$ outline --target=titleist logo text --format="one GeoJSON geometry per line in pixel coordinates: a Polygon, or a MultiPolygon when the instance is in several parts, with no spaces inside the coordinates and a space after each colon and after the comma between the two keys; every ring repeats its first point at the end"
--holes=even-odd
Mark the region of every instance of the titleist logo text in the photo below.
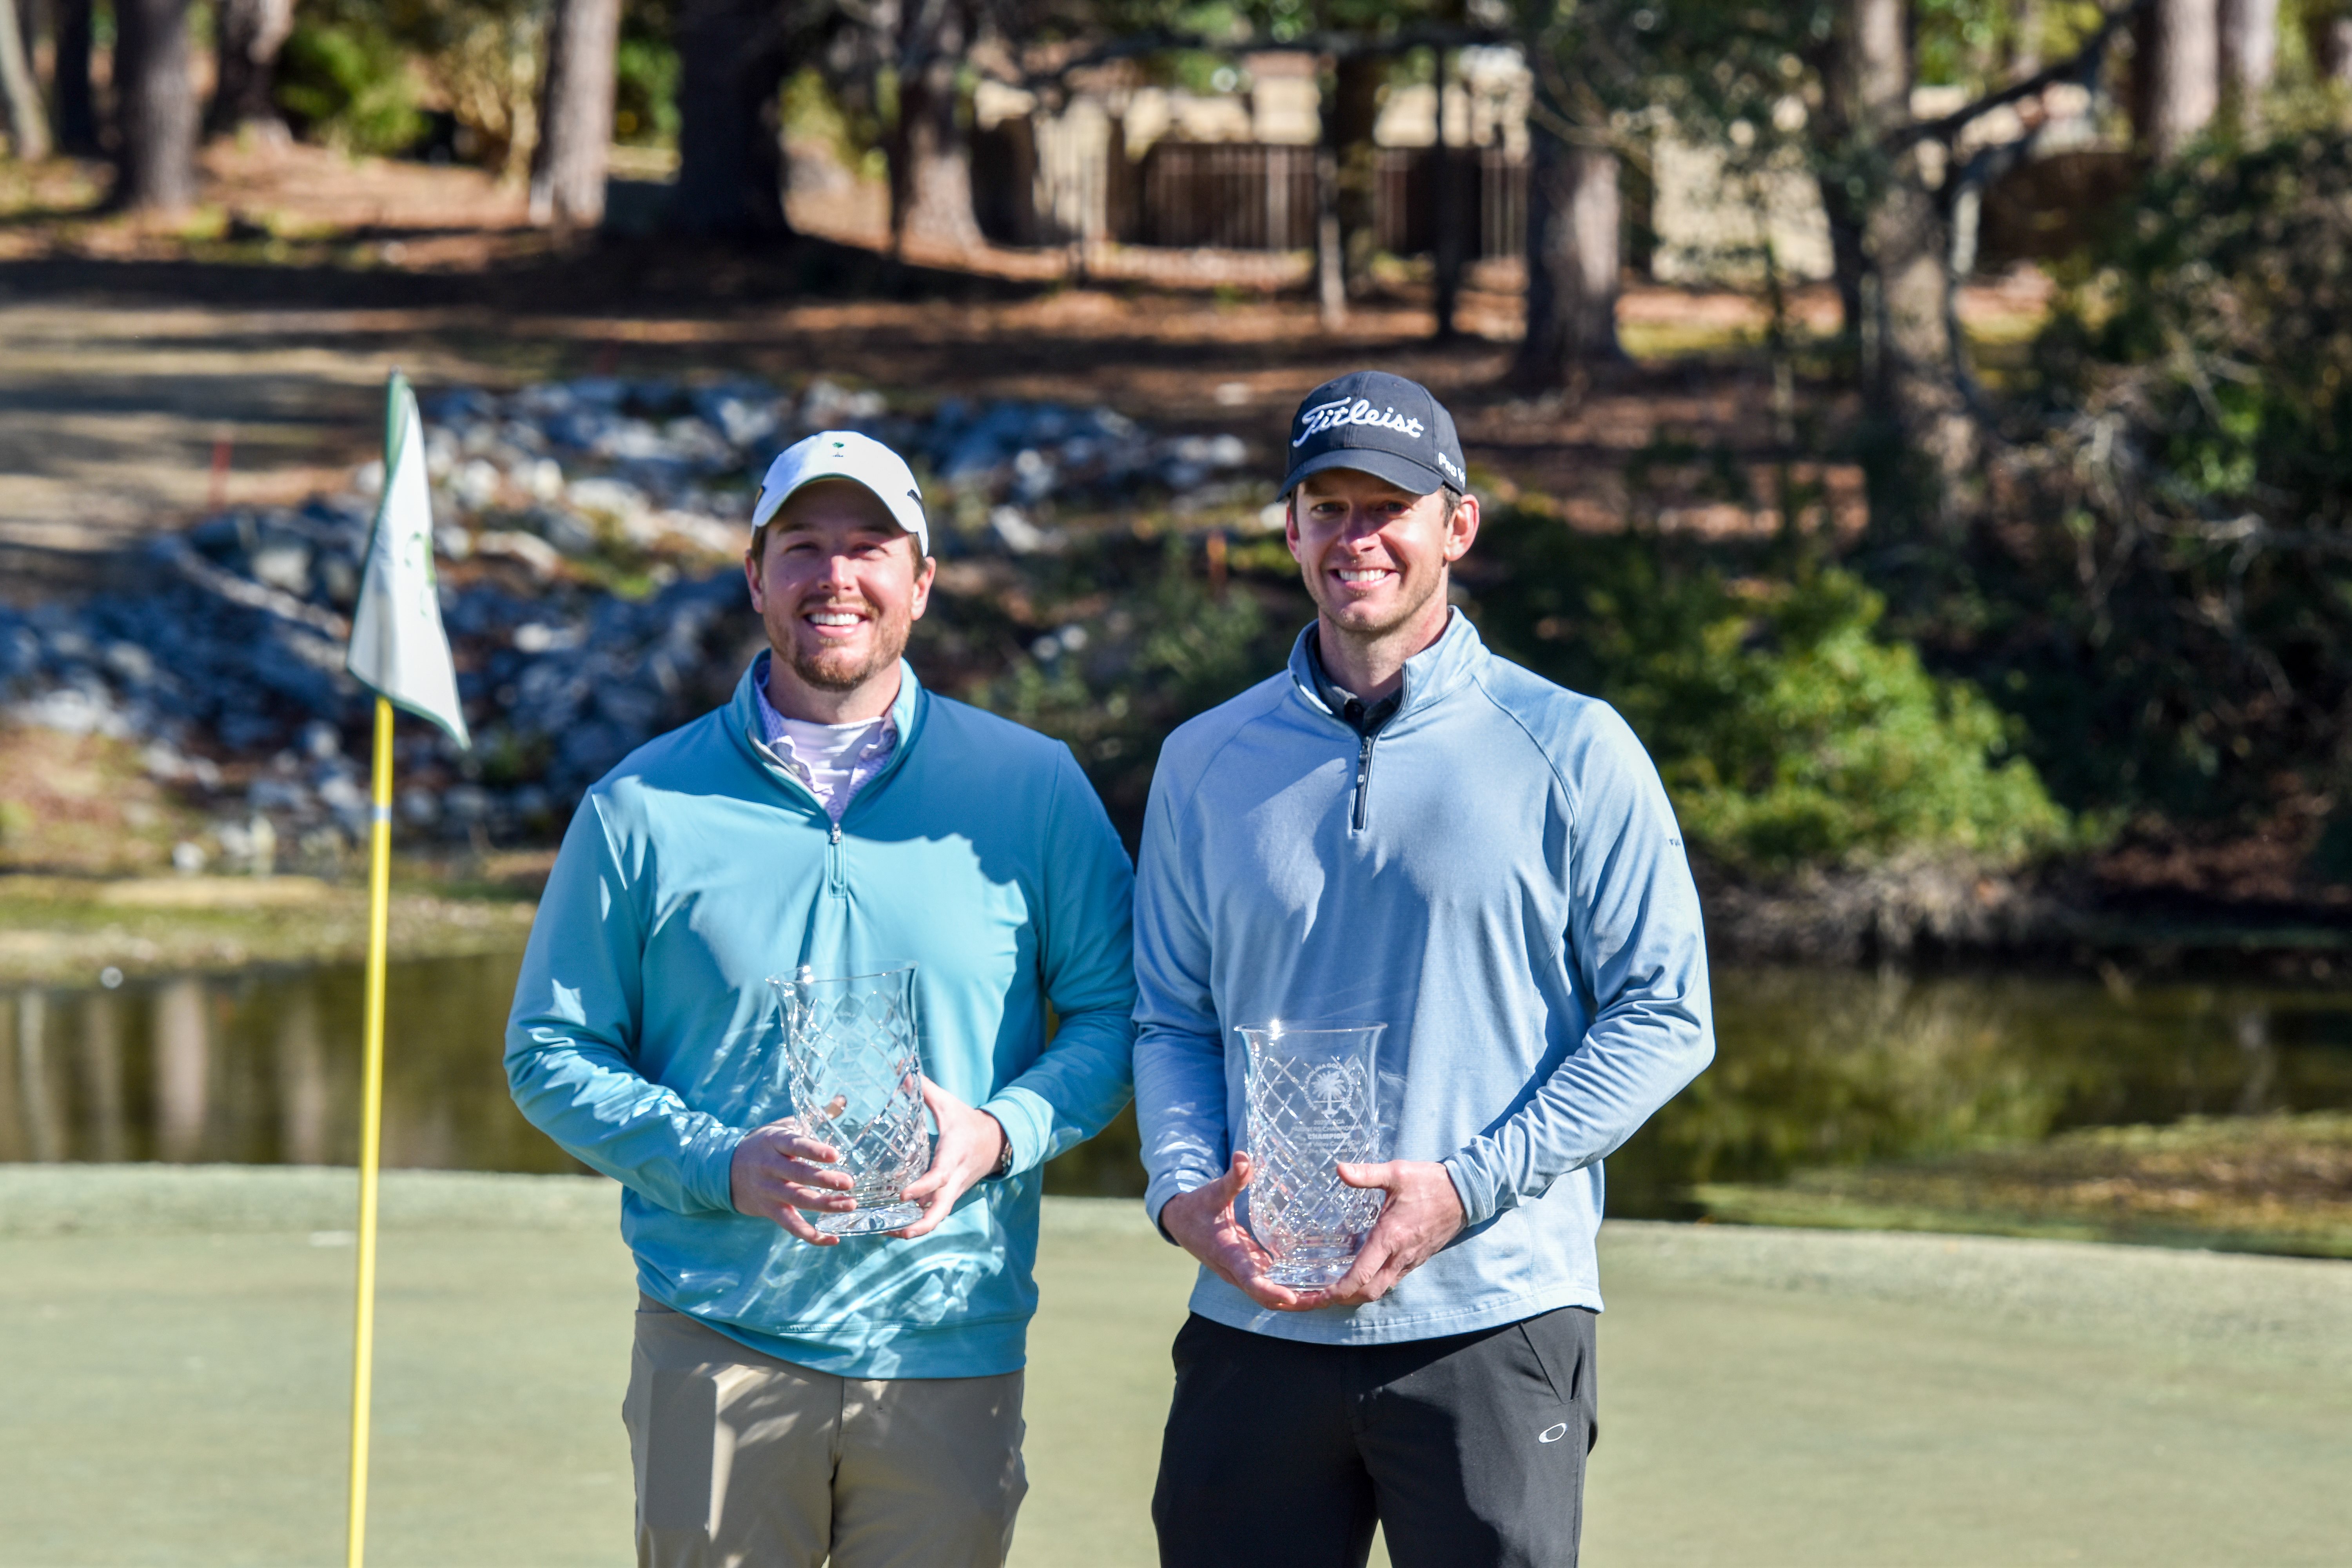
{"type": "Polygon", "coordinates": [[[1307,410],[1301,417],[1301,431],[1292,443],[1294,449],[1318,434],[1343,425],[1360,425],[1391,429],[1413,437],[1423,436],[1424,427],[1421,419],[1402,417],[1391,408],[1377,409],[1366,399],[1343,399],[1307,410]]]}

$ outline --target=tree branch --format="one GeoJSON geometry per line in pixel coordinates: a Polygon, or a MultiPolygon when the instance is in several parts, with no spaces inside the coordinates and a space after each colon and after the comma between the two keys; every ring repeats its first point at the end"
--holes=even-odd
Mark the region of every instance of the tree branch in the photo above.
{"type": "Polygon", "coordinates": [[[2150,5],[2153,0],[2127,0],[2126,4],[2105,14],[2101,24],[2074,56],[1939,118],[1906,126],[1891,133],[1882,144],[1890,154],[1927,140],[1949,141],[1970,122],[1998,109],[2040,93],[2051,86],[2095,73],[2115,34],[2150,5]]]}

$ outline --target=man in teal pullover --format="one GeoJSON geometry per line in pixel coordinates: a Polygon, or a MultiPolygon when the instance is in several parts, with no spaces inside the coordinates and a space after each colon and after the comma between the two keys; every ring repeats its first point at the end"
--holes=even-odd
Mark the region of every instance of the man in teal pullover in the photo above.
{"type": "Polygon", "coordinates": [[[1129,960],[1130,866],[1094,792],[1063,745],[924,689],[900,657],[934,574],[919,490],[901,459],[862,436],[827,432],[779,457],[757,502],[746,576],[771,642],[726,707],[640,748],[589,792],[573,817],[534,924],[509,1027],[506,1063],[516,1103],[567,1152],[623,1183],[622,1220],[641,1289],[625,1417],[636,1480],[641,1564],[998,1564],[1024,1491],[1020,1406],[1044,1162],[1098,1131],[1128,1100],[1134,990],[1129,960]],[[844,1239],[818,1232],[809,1217],[851,1206],[835,1152],[792,1121],[770,975],[857,973],[913,961],[926,1102],[938,1129],[929,1168],[905,1193],[924,1213],[900,1232],[844,1239]]]}

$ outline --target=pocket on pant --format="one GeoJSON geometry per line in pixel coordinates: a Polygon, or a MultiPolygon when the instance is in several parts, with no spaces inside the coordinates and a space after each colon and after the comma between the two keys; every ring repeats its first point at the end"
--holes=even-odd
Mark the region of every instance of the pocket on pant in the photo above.
{"type": "Polygon", "coordinates": [[[1512,1326],[1533,1363],[1536,1372],[1549,1393],[1554,1404],[1564,1405],[1570,1403],[1564,1390],[1572,1386],[1567,1374],[1569,1370],[1564,1367],[1556,1369],[1546,1356],[1542,1346],[1525,1321],[1512,1326]]]}

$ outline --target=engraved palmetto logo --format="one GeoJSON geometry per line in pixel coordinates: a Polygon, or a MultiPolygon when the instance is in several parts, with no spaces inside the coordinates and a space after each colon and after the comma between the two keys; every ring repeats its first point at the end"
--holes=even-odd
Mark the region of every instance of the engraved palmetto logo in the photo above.
{"type": "Polygon", "coordinates": [[[1249,1189],[1250,1226],[1276,1263],[1271,1278],[1293,1287],[1328,1286],[1346,1272],[1380,1213],[1383,1194],[1349,1186],[1337,1176],[1338,1163],[1374,1161],[1381,1156],[1375,1100],[1379,1041],[1386,1025],[1338,1027],[1293,1027],[1277,1023],[1236,1028],[1247,1047],[1245,1079],[1248,1147],[1258,1166],[1249,1189]]]}
{"type": "Polygon", "coordinates": [[[817,1229],[836,1236],[893,1231],[919,1218],[920,1207],[902,1200],[901,1190],[928,1166],[930,1147],[923,1110],[913,963],[857,975],[821,978],[805,967],[793,979],[771,978],[783,1008],[785,1081],[795,1121],[839,1152],[841,1170],[853,1178],[854,1211],[811,1216],[817,1229]]]}

